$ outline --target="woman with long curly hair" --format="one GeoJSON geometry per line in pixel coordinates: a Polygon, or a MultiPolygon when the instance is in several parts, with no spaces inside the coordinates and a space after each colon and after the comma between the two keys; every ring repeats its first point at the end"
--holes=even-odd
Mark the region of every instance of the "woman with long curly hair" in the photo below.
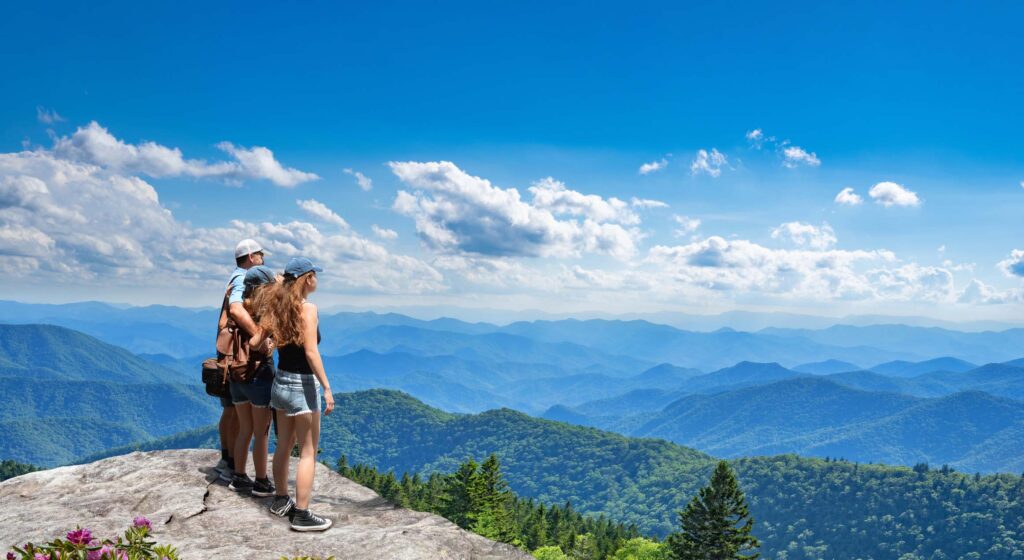
{"type": "Polygon", "coordinates": [[[271,392],[271,406],[278,411],[278,437],[273,462],[273,474],[277,492],[270,508],[273,514],[290,517],[292,529],[298,531],[322,531],[331,527],[332,521],[309,511],[320,431],[321,409],[321,390],[326,404],[325,414],[331,414],[335,405],[318,347],[320,340],[317,307],[306,298],[317,289],[317,273],[323,270],[304,257],[291,258],[286,267],[283,281],[276,286],[276,295],[268,305],[264,323],[272,334],[278,347],[278,365],[271,392]],[[294,440],[299,444],[300,456],[297,470],[294,501],[288,493],[289,458],[294,440]]]}

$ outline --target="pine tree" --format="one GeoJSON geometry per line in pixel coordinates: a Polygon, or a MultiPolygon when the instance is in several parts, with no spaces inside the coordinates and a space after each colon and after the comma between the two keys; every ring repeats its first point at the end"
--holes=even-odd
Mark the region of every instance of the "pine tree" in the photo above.
{"type": "Polygon", "coordinates": [[[492,454],[481,465],[477,474],[474,478],[470,493],[473,510],[471,515],[473,531],[481,535],[496,541],[510,543],[516,540],[518,534],[511,511],[511,494],[500,472],[500,465],[496,454],[492,454]]]}
{"type": "Polygon", "coordinates": [[[688,504],[685,511],[679,513],[680,531],[669,536],[668,541],[671,557],[675,560],[752,560],[759,557],[759,553],[753,551],[760,546],[758,539],[751,534],[754,521],[750,514],[742,491],[739,486],[734,474],[725,461],[720,460],[708,486],[704,487],[688,504]]]}
{"type": "Polygon", "coordinates": [[[477,475],[478,465],[471,457],[466,463],[461,464],[459,468],[451,477],[448,482],[443,515],[464,529],[469,529],[471,522],[471,515],[474,509],[472,501],[471,490],[473,482],[477,475]]]}

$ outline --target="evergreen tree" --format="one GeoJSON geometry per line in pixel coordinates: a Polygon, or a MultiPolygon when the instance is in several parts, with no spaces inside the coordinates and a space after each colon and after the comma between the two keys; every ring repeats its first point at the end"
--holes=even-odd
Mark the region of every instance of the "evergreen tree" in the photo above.
{"type": "Polygon", "coordinates": [[[679,513],[680,531],[669,536],[668,543],[672,559],[677,560],[753,560],[761,555],[753,550],[760,546],[758,539],[751,534],[754,521],[750,515],[744,496],[732,471],[725,461],[719,461],[709,485],[699,490],[699,494],[691,500],[684,511],[679,513]]]}
{"type": "Polygon", "coordinates": [[[492,453],[482,465],[473,480],[470,490],[471,501],[473,508],[471,515],[473,531],[488,538],[501,542],[511,543],[517,540],[518,533],[512,516],[511,505],[512,494],[501,474],[499,461],[496,454],[492,453]]]}
{"type": "Polygon", "coordinates": [[[459,468],[449,479],[445,502],[443,515],[464,529],[468,529],[472,521],[471,517],[474,509],[471,492],[477,474],[478,464],[471,458],[466,462],[461,464],[459,468]]]}

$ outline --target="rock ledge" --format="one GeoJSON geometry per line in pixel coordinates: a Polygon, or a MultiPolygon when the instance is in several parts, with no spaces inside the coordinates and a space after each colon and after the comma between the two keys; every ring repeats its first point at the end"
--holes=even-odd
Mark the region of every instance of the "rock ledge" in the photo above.
{"type": "Polygon", "coordinates": [[[311,509],[334,519],[334,526],[325,533],[298,533],[290,530],[286,521],[268,513],[269,500],[232,493],[215,475],[212,466],[219,458],[219,452],[207,450],[173,450],[133,453],[87,464],[31,473],[0,483],[0,545],[5,548],[28,541],[43,542],[59,537],[79,523],[104,538],[123,533],[135,515],[144,515],[152,521],[155,540],[176,546],[184,558],[252,559],[299,555],[326,556],[355,560],[530,559],[529,555],[509,545],[497,543],[462,529],[440,516],[394,507],[374,492],[318,464],[311,509]]]}

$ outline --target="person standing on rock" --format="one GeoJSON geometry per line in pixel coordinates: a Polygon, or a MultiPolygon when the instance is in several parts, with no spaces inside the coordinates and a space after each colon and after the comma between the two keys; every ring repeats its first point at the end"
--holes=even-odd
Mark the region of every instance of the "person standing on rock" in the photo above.
{"type": "Polygon", "coordinates": [[[260,319],[274,295],[273,285],[277,280],[273,271],[266,266],[257,265],[248,269],[244,278],[243,307],[254,321],[255,328],[254,335],[248,340],[250,365],[256,369],[251,379],[244,381],[230,381],[230,393],[238,420],[239,429],[234,448],[234,471],[229,489],[237,492],[250,491],[252,495],[259,497],[274,496],[275,488],[267,475],[269,431],[273,411],[270,406],[272,384],[275,374],[273,360],[273,338],[263,335],[260,319]],[[252,481],[246,473],[249,448],[255,438],[252,455],[256,478],[252,481]]]}
{"type": "Polygon", "coordinates": [[[334,400],[318,348],[320,338],[317,307],[306,299],[318,286],[317,273],[323,270],[304,257],[290,259],[285,269],[283,282],[276,286],[277,295],[269,305],[265,322],[278,347],[278,364],[271,393],[271,406],[285,414],[278,417],[278,437],[273,462],[273,475],[278,492],[270,507],[271,513],[291,518],[291,529],[298,531],[321,531],[329,528],[333,522],[309,511],[320,431],[321,413],[321,390],[326,404],[325,415],[334,410],[334,400]],[[296,476],[295,500],[288,493],[289,463],[293,440],[299,444],[300,456],[296,476]]]}
{"type": "MultiPolygon", "coordinates": [[[[239,327],[251,336],[256,333],[256,326],[243,304],[244,280],[247,269],[264,264],[264,250],[254,239],[244,239],[236,245],[235,252],[236,267],[229,279],[230,292],[228,298],[228,317],[239,327]]],[[[234,448],[238,436],[239,424],[231,396],[221,398],[222,412],[219,424],[219,431],[222,457],[215,468],[222,480],[231,483],[235,469],[234,458],[234,448]]],[[[218,360],[224,357],[218,352],[218,360]]]]}

